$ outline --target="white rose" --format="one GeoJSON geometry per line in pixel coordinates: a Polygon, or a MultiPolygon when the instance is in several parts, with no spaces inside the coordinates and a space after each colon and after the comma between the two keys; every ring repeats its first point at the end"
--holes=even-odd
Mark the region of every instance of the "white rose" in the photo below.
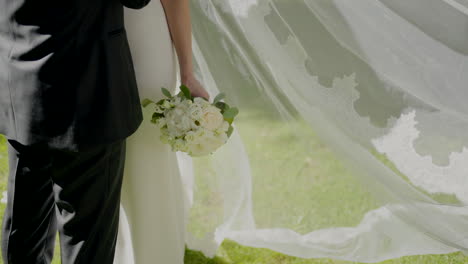
{"type": "Polygon", "coordinates": [[[208,137],[205,139],[204,143],[207,149],[209,149],[212,151],[213,151],[217,149],[221,146],[224,145],[227,140],[227,135],[224,133],[217,135],[212,134],[208,137]]]}
{"type": "Polygon", "coordinates": [[[201,126],[210,130],[214,130],[222,125],[223,120],[224,122],[223,116],[218,108],[214,107],[215,106],[211,106],[207,108],[206,108],[204,112],[202,113],[202,117],[200,121],[201,126]]]}
{"type": "Polygon", "coordinates": [[[186,133],[185,139],[187,143],[187,147],[191,153],[199,153],[203,151],[204,151],[204,146],[207,144],[204,144],[204,140],[203,140],[206,135],[206,130],[202,128],[199,129],[195,131],[190,131],[186,133]]]}
{"type": "Polygon", "coordinates": [[[200,129],[200,131],[193,132],[189,138],[188,142],[188,148],[194,156],[200,156],[212,153],[221,146],[224,145],[228,138],[226,134],[224,133],[217,135],[212,131],[204,129],[200,129]]]}
{"type": "Polygon", "coordinates": [[[201,143],[193,143],[195,144],[190,144],[188,147],[188,153],[192,156],[202,156],[210,153],[211,151],[205,147],[207,146],[201,143]]]}
{"type": "Polygon", "coordinates": [[[221,127],[221,129],[222,131],[227,132],[230,126],[229,122],[225,121],[224,121],[221,127]]]}

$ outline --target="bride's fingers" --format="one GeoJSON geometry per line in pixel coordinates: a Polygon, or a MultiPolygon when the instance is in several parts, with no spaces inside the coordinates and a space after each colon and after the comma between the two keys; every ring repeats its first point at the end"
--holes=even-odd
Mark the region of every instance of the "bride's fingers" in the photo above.
{"type": "Polygon", "coordinates": [[[206,90],[202,89],[200,94],[201,96],[207,98],[205,99],[209,100],[209,95],[206,90]]]}
{"type": "Polygon", "coordinates": [[[191,94],[195,97],[203,97],[209,101],[210,97],[208,93],[207,92],[201,93],[195,92],[191,94]]]}
{"type": "Polygon", "coordinates": [[[210,97],[208,93],[204,88],[200,86],[197,86],[191,91],[193,96],[203,97],[207,99],[208,101],[210,97]]]}
{"type": "Polygon", "coordinates": [[[188,87],[193,97],[203,97],[208,100],[209,100],[210,97],[208,93],[197,79],[193,77],[194,78],[189,78],[185,83],[188,87]]]}

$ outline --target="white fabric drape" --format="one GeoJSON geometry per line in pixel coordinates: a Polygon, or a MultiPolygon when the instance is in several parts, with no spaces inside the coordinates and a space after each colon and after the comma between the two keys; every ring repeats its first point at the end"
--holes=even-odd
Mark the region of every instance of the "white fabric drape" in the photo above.
{"type": "Polygon", "coordinates": [[[468,52],[468,2],[464,0],[287,0],[192,0],[194,51],[199,77],[211,95],[225,91],[229,103],[240,108],[236,129],[229,143],[210,157],[192,159],[179,155],[179,164],[184,175],[190,210],[188,246],[212,255],[225,237],[248,246],[269,248],[289,255],[307,258],[327,257],[362,262],[375,262],[407,255],[468,251],[468,52]]]}

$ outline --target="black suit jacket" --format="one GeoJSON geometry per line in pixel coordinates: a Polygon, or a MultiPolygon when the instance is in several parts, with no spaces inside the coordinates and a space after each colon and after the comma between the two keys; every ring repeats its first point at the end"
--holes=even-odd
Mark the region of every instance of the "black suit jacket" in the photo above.
{"type": "Polygon", "coordinates": [[[52,147],[74,151],[84,150],[95,145],[108,143],[126,138],[138,128],[142,121],[142,112],[133,65],[123,19],[123,5],[136,9],[143,8],[150,0],[0,0],[0,133],[25,145],[45,140],[52,147]]]}

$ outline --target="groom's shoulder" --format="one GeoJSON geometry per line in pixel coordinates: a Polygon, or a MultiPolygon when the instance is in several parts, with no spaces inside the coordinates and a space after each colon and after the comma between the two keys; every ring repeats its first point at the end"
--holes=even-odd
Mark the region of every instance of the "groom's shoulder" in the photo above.
{"type": "Polygon", "coordinates": [[[36,0],[0,0],[0,71],[7,72],[15,68],[18,72],[18,79],[25,78],[25,74],[38,74],[58,80],[72,75],[77,77],[80,73],[87,76],[93,74],[89,66],[98,63],[101,68],[108,69],[113,75],[118,67],[111,64],[125,63],[130,56],[127,51],[122,52],[122,48],[127,46],[123,42],[127,40],[124,35],[123,6],[119,0],[48,0],[44,1],[36,0]],[[58,72],[68,72],[68,75],[61,76],[58,72]],[[108,60],[96,60],[104,57],[113,58],[108,60]],[[122,54],[123,58],[112,55],[117,53],[122,54]],[[35,61],[41,61],[41,63],[32,63],[35,61]]]}
{"type": "Polygon", "coordinates": [[[113,16],[117,16],[123,13],[123,6],[120,0],[49,0],[45,1],[35,0],[0,0],[0,29],[3,27],[9,27],[10,29],[15,26],[29,26],[28,30],[37,32],[44,31],[48,31],[52,28],[66,30],[91,25],[94,20],[103,23],[113,16]]]}
{"type": "Polygon", "coordinates": [[[29,47],[34,47],[38,44],[42,43],[46,46],[53,46],[60,49],[61,43],[68,42],[73,39],[78,39],[80,43],[92,41],[96,39],[100,35],[104,36],[108,33],[118,28],[123,27],[123,6],[119,0],[49,0],[45,1],[33,0],[24,0],[18,1],[4,0],[0,0],[0,52],[7,52],[10,47],[20,42],[22,46],[29,47]]]}

